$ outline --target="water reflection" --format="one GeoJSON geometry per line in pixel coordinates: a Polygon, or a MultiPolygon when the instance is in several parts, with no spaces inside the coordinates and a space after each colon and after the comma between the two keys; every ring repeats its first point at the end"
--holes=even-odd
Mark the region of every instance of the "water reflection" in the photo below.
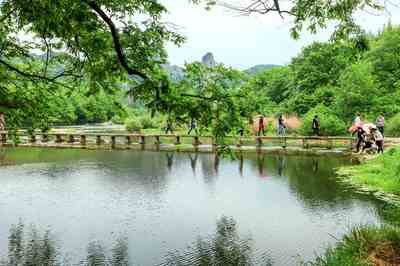
{"type": "MultiPolygon", "coordinates": [[[[313,254],[326,244],[333,244],[335,240],[331,235],[339,238],[354,224],[379,222],[378,214],[371,212],[377,205],[372,199],[354,193],[334,178],[334,168],[348,163],[347,158],[284,156],[242,153],[234,161],[211,154],[160,152],[26,149],[5,149],[2,160],[12,162],[12,166],[0,167],[0,253],[7,250],[6,242],[10,225],[18,222],[18,216],[30,224],[49,225],[63,244],[63,248],[87,262],[87,250],[82,245],[96,238],[107,247],[115,246],[115,234],[122,232],[134,244],[128,253],[137,265],[155,265],[163,262],[163,256],[171,250],[179,250],[177,256],[188,253],[207,250],[218,239],[217,234],[207,238],[215,229],[215,222],[220,216],[233,217],[239,226],[235,228],[241,236],[250,234],[252,238],[248,243],[256,257],[264,257],[257,254],[267,248],[276,265],[294,265],[293,256],[299,254],[306,260],[312,259],[313,254]],[[197,241],[188,251],[183,251],[186,245],[193,242],[200,235],[202,241],[197,241]]],[[[96,254],[101,253],[98,245],[94,242],[89,250],[96,254]]],[[[104,248],[106,255],[113,252],[104,248]]]]}
{"type": "Polygon", "coordinates": [[[159,265],[166,266],[206,266],[211,265],[238,266],[255,265],[272,265],[272,260],[264,255],[258,259],[254,257],[252,246],[252,238],[241,238],[237,231],[237,226],[236,222],[233,218],[223,217],[217,221],[216,231],[213,236],[206,238],[199,237],[196,242],[183,251],[176,251],[169,254],[165,262],[159,265]]]}
{"type": "Polygon", "coordinates": [[[241,152],[238,156],[239,166],[239,172],[241,177],[243,177],[243,172],[244,162],[244,158],[242,153],[241,152]]]}
{"type": "MultiPolygon", "coordinates": [[[[8,245],[8,254],[0,260],[0,266],[62,266],[73,265],[68,256],[62,257],[62,248],[57,244],[49,230],[42,234],[33,226],[27,230],[22,222],[17,225],[13,225],[10,230],[8,245]]],[[[127,266],[132,264],[129,262],[128,243],[125,238],[118,238],[111,250],[111,256],[107,258],[107,251],[100,242],[96,241],[90,242],[87,248],[87,254],[86,258],[81,260],[79,265],[96,266],[127,266]]]]}
{"type": "Polygon", "coordinates": [[[172,170],[173,162],[174,154],[172,153],[167,152],[166,155],[167,163],[167,167],[170,172],[172,170]]]}
{"type": "MultiPolygon", "coordinates": [[[[233,218],[223,217],[217,221],[214,235],[207,237],[198,237],[197,241],[190,246],[186,250],[171,252],[166,255],[165,262],[158,265],[169,266],[175,265],[186,266],[204,266],[221,265],[225,266],[268,265],[272,265],[272,259],[268,257],[267,253],[262,253],[261,258],[256,258],[253,252],[252,239],[239,236],[236,222],[233,218]]],[[[13,225],[10,230],[8,246],[8,253],[0,262],[0,266],[17,266],[21,265],[42,266],[53,266],[72,265],[71,261],[62,255],[62,247],[54,241],[52,234],[48,229],[43,235],[33,226],[27,230],[21,221],[18,225],[13,225]]],[[[87,254],[85,259],[80,260],[79,265],[96,266],[123,266],[134,265],[129,259],[128,239],[120,237],[116,240],[113,247],[109,251],[98,241],[93,241],[88,244],[86,251],[87,254]],[[106,256],[111,250],[111,256],[106,256]]]]}

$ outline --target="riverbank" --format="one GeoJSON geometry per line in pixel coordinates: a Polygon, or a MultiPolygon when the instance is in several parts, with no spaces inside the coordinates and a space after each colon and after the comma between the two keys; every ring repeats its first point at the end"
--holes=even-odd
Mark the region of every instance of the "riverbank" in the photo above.
{"type": "Polygon", "coordinates": [[[337,172],[340,179],[354,187],[357,191],[362,193],[371,194],[380,199],[394,205],[400,206],[400,147],[393,147],[382,155],[376,157],[368,158],[362,163],[359,165],[339,168],[337,172]]]}
{"type": "Polygon", "coordinates": [[[378,226],[365,225],[354,228],[334,247],[329,249],[321,256],[317,258],[314,262],[310,262],[310,265],[322,266],[345,265],[374,265],[378,266],[395,265],[400,265],[400,147],[393,147],[382,155],[370,158],[366,158],[360,165],[341,167],[338,171],[338,175],[340,179],[353,187],[359,192],[365,194],[371,194],[385,202],[380,212],[383,220],[382,225],[378,226]]]}

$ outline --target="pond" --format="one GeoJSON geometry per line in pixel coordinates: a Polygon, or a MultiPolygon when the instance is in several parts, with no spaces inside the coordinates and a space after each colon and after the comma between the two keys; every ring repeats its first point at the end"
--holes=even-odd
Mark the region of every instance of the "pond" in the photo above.
{"type": "Polygon", "coordinates": [[[335,242],[354,225],[380,223],[377,202],[370,198],[356,194],[335,179],[333,168],[350,163],[348,158],[334,157],[288,157],[257,154],[246,154],[235,159],[217,158],[212,154],[172,153],[136,151],[113,151],[58,149],[9,148],[0,150],[0,256],[7,255],[7,244],[10,228],[21,221],[26,225],[35,225],[38,231],[50,230],[62,253],[76,262],[86,256],[88,243],[96,241],[109,248],[122,236],[127,242],[130,261],[135,265],[178,264],[179,260],[186,261],[187,265],[196,264],[190,259],[195,259],[200,246],[220,241],[217,234],[224,235],[220,229],[222,224],[233,230],[240,250],[241,244],[250,250],[254,265],[296,265],[302,260],[309,260],[335,242]]]}

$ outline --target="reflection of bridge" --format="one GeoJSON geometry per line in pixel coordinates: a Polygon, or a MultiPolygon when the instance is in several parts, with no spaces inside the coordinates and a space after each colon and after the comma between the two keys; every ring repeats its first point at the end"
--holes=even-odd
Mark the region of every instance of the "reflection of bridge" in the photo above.
{"type": "MultiPolygon", "coordinates": [[[[217,147],[215,140],[212,136],[172,135],[155,135],[112,133],[43,133],[36,132],[32,134],[25,131],[18,131],[16,137],[3,130],[0,134],[0,145],[6,146],[16,144],[23,146],[38,147],[65,147],[88,148],[99,148],[128,149],[138,147],[142,149],[170,150],[187,151],[214,151],[217,147]]],[[[226,136],[226,144],[237,150],[247,151],[256,150],[281,150],[304,151],[316,149],[328,151],[332,150],[341,151],[350,151],[354,143],[354,139],[350,137],[332,137],[310,136],[268,136],[242,137],[226,136]]]]}

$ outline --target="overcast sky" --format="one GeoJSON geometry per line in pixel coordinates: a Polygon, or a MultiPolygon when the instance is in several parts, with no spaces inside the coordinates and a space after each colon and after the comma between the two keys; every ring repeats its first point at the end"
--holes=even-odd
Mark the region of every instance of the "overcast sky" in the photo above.
{"type": "MultiPolygon", "coordinates": [[[[182,65],[186,62],[198,61],[206,52],[212,52],[218,62],[238,68],[245,69],[258,64],[287,64],[293,56],[299,53],[302,47],[316,40],[324,41],[329,39],[331,31],[327,30],[322,31],[315,35],[303,33],[300,40],[293,40],[290,36],[289,31],[291,24],[289,19],[282,20],[278,15],[239,16],[221,7],[215,7],[210,11],[206,11],[202,7],[189,4],[187,0],[164,0],[165,4],[169,10],[169,14],[164,19],[177,25],[178,29],[187,39],[184,45],[180,47],[168,45],[169,60],[171,64],[182,65]]],[[[390,7],[391,14],[382,14],[378,16],[365,13],[357,14],[357,19],[365,30],[375,32],[381,29],[390,19],[393,24],[400,24],[400,8],[390,7]]]]}

